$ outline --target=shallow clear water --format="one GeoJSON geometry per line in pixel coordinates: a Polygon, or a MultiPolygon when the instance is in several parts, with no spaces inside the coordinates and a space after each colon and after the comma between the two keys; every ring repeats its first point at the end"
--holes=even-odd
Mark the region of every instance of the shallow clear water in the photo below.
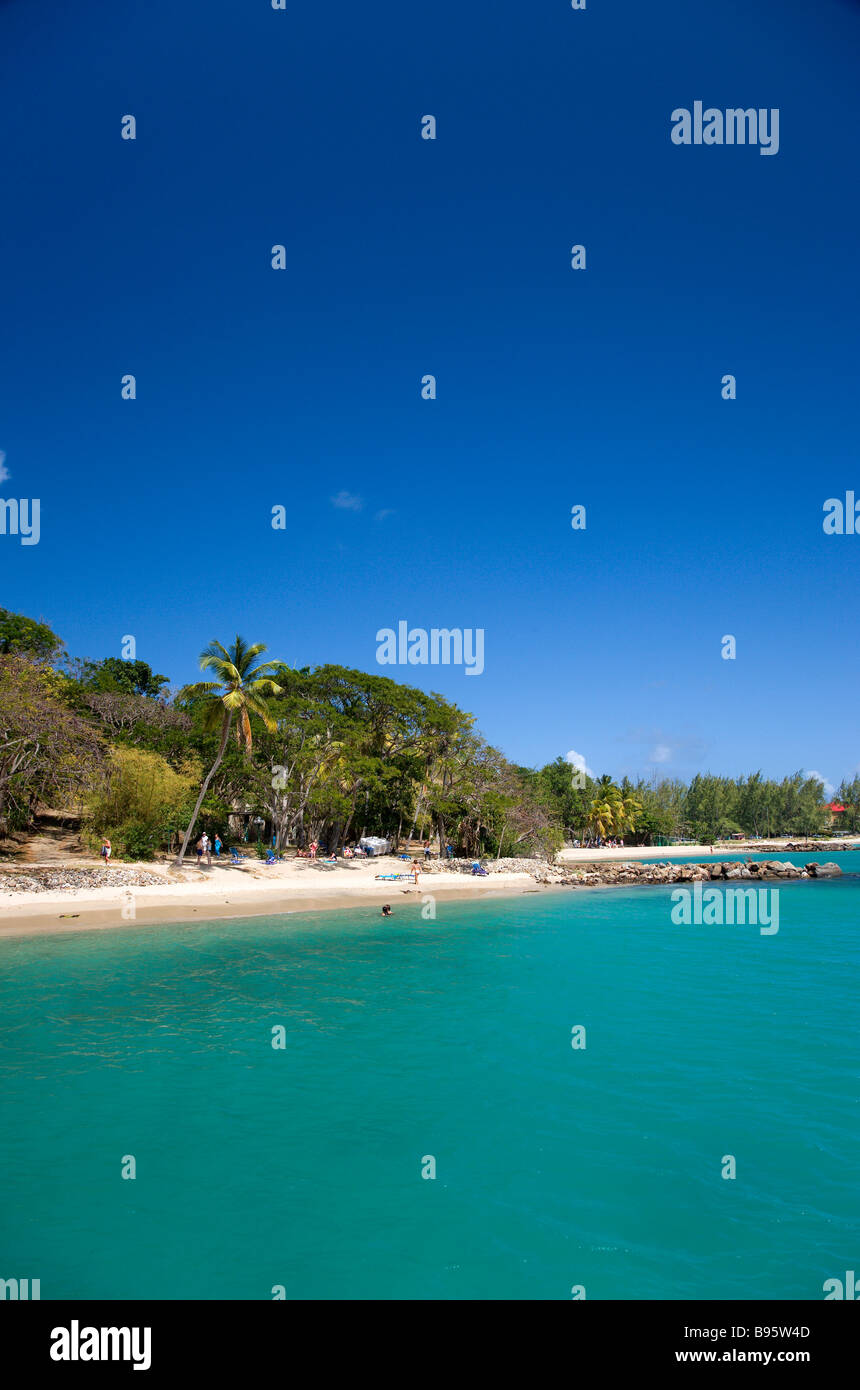
{"type": "Polygon", "coordinates": [[[43,1297],[270,1298],[277,1284],[292,1298],[569,1299],[572,1285],[585,1285],[588,1298],[822,1298],[822,1281],[859,1267],[860,1231],[856,1173],[860,1142],[860,1046],[856,1021],[859,879],[780,884],[780,931],[763,937],[755,926],[675,927],[668,887],[572,891],[479,903],[440,903],[435,922],[393,895],[395,918],[385,923],[373,910],[136,928],[0,942],[3,1213],[0,1219],[0,1277],[41,1278],[43,1297]],[[587,1049],[571,1049],[571,1028],[586,1025],[587,1049]],[[137,1178],[121,1180],[123,1155],[135,1155],[137,1178]],[[737,1159],[736,1180],[721,1178],[723,1155],[737,1159]],[[286,1027],[286,1050],[272,1050],[272,1027],[286,1027]],[[436,1157],[436,1180],[420,1177],[426,1155],[436,1157]]]}

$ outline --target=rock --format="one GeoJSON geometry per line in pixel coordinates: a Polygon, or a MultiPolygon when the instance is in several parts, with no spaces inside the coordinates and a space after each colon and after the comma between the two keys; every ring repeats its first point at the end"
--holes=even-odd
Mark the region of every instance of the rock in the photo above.
{"type": "MultiPolygon", "coordinates": [[[[527,874],[542,886],[566,886],[661,885],[729,879],[736,880],[762,879],[772,877],[781,879],[835,876],[841,872],[836,864],[808,866],[806,870],[780,860],[773,859],[747,863],[735,861],[682,864],[667,860],[652,865],[636,861],[609,861],[568,867],[533,858],[506,858],[500,860],[486,859],[482,861],[489,873],[527,874]]],[[[421,874],[456,873],[471,876],[472,858],[433,860],[419,863],[421,874]]],[[[98,870],[94,870],[98,882],[106,882],[98,870]]]]}
{"type": "Polygon", "coordinates": [[[811,863],[806,865],[807,870],[811,876],[820,877],[834,877],[842,875],[842,870],[835,862],[828,862],[823,864],[815,864],[811,863]]]}
{"type": "Polygon", "coordinates": [[[167,881],[163,876],[140,870],[128,870],[112,867],[84,868],[31,868],[26,875],[15,873],[0,873],[0,892],[27,892],[78,891],[108,886],[114,888],[128,888],[163,885],[167,881]]]}

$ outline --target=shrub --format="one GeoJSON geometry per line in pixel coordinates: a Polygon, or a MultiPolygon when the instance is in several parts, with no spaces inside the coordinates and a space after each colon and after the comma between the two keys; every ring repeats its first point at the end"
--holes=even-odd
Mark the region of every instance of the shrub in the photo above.
{"type": "Polygon", "coordinates": [[[132,821],[120,826],[111,838],[113,854],[120,858],[137,861],[153,859],[158,848],[159,832],[150,824],[140,821],[132,821]]]}
{"type": "Polygon", "coordinates": [[[85,832],[95,849],[101,836],[107,833],[118,856],[134,858],[152,858],[159,846],[166,844],[172,829],[188,821],[198,787],[199,767],[189,763],[178,773],[158,753],[122,746],[111,748],[109,766],[104,785],[90,798],[85,817],[85,832]]]}

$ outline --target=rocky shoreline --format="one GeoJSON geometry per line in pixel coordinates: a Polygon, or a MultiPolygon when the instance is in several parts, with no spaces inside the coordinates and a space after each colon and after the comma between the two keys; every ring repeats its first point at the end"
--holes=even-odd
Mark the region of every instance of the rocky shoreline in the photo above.
{"type": "Polygon", "coordinates": [[[61,891],[76,891],[107,887],[114,888],[132,888],[165,885],[164,876],[142,870],[114,867],[70,868],[55,866],[41,868],[35,866],[23,871],[0,871],[0,893],[45,893],[61,891]]]}
{"type": "MultiPolygon", "coordinates": [[[[806,841],[786,844],[779,852],[784,853],[820,853],[855,851],[858,847],[852,844],[840,842],[823,842],[806,841]]],[[[751,843],[745,847],[744,852],[770,854],[774,852],[773,845],[751,843]]]]}
{"type": "MultiPolygon", "coordinates": [[[[510,858],[484,862],[488,873],[527,873],[538,883],[556,886],[597,886],[619,884],[669,884],[729,880],[785,880],[839,877],[843,872],[837,864],[810,862],[802,868],[781,860],[753,861],[725,861],[705,863],[680,863],[669,861],[657,864],[609,861],[572,867],[550,864],[542,860],[510,858]]],[[[471,874],[474,860],[455,859],[446,861],[431,861],[421,866],[422,874],[448,872],[471,874]]]]}

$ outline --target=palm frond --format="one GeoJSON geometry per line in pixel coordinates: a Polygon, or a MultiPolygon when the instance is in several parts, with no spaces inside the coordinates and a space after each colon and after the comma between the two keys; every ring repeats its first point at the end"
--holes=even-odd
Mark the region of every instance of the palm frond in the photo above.
{"type": "Polygon", "coordinates": [[[176,700],[195,699],[214,695],[221,692],[222,687],[220,682],[198,682],[182,687],[177,693],[176,700]]]}
{"type": "Polygon", "coordinates": [[[201,654],[201,661],[204,656],[211,656],[218,657],[228,662],[232,662],[233,656],[232,652],[221,643],[214,639],[201,654]]]}
{"type": "Polygon", "coordinates": [[[283,688],[270,678],[256,679],[244,683],[243,688],[246,692],[253,692],[272,695],[279,695],[283,692],[283,688]]]}
{"type": "Polygon", "coordinates": [[[245,708],[258,716],[270,732],[274,732],[277,727],[277,722],[264,703],[258,700],[252,695],[245,694],[245,708]]]}
{"type": "Polygon", "coordinates": [[[226,684],[239,684],[241,680],[241,675],[234,664],[215,655],[203,653],[199,659],[199,663],[202,670],[211,670],[226,684]]]}

